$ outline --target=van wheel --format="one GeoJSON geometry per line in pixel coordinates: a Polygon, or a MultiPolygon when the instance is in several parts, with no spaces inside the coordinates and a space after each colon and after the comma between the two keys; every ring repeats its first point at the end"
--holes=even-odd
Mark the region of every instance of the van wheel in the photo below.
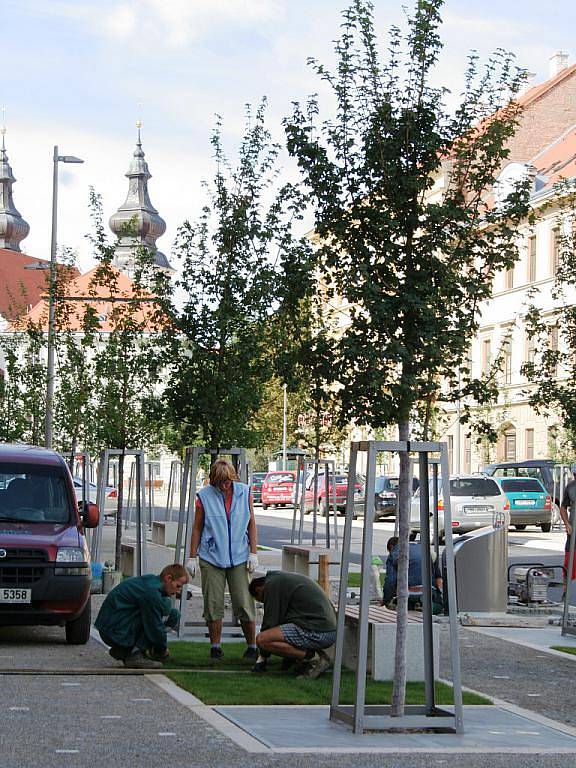
{"type": "Polygon", "coordinates": [[[262,508],[263,510],[267,510],[269,505],[267,504],[262,504],[262,508]]]}
{"type": "Polygon", "coordinates": [[[525,530],[527,526],[526,524],[515,524],[515,529],[521,531],[525,530]]]}
{"type": "Polygon", "coordinates": [[[69,644],[86,644],[90,638],[91,616],[91,601],[89,599],[84,609],[78,618],[68,622],[65,624],[66,641],[69,644]]]}
{"type": "Polygon", "coordinates": [[[551,523],[549,522],[547,523],[542,523],[541,526],[540,526],[543,533],[549,533],[551,530],[551,523]]]}

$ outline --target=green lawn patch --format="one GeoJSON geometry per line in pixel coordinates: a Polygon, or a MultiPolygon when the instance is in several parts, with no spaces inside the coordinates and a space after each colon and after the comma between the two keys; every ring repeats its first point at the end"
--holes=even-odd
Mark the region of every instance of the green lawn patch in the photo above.
{"type": "MultiPolygon", "coordinates": [[[[360,587],[361,572],[349,572],[348,577],[348,587],[360,587]]],[[[383,587],[385,578],[385,573],[380,573],[380,582],[383,587]]]]}
{"type": "Polygon", "coordinates": [[[554,650],[560,651],[571,655],[576,655],[576,647],[566,646],[552,646],[551,648],[554,650]]]}
{"type": "MultiPolygon", "coordinates": [[[[193,643],[175,642],[170,644],[171,655],[165,666],[169,678],[208,705],[325,705],[330,703],[332,686],[331,672],[316,680],[296,679],[292,674],[280,672],[281,659],[273,658],[269,661],[268,673],[263,674],[253,674],[249,671],[251,664],[241,658],[246,646],[242,643],[225,643],[223,647],[225,655],[221,660],[213,661],[209,659],[209,643],[193,643]],[[170,668],[194,667],[194,671],[170,671],[170,668]],[[212,670],[221,670],[216,675],[212,670]]],[[[366,704],[385,704],[391,702],[392,682],[375,682],[368,678],[366,689],[366,704]]],[[[341,703],[353,704],[354,699],[354,673],[345,669],[342,674],[341,703]]],[[[407,683],[406,704],[424,704],[424,687],[422,683],[407,683]]],[[[437,704],[452,704],[452,688],[442,683],[436,683],[437,704]]],[[[489,700],[481,696],[463,692],[464,704],[491,704],[489,700]]]]}

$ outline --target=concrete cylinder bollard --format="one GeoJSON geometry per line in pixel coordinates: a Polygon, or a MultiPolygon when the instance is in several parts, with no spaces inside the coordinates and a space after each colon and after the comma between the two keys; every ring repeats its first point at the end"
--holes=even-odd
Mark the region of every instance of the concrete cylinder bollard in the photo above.
{"type": "Polygon", "coordinates": [[[122,581],[122,571],[104,570],[102,574],[102,590],[104,594],[108,593],[122,581]]]}

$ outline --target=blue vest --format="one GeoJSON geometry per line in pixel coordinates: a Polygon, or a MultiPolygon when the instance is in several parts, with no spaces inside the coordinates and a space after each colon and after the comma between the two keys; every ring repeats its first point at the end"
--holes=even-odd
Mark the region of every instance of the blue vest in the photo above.
{"type": "Polygon", "coordinates": [[[229,520],[226,512],[223,493],[212,485],[205,486],[199,490],[197,495],[202,503],[204,514],[204,524],[197,555],[211,564],[221,568],[229,568],[247,562],[250,551],[248,532],[248,526],[250,518],[249,495],[249,486],[234,480],[232,485],[233,493],[229,520]]]}

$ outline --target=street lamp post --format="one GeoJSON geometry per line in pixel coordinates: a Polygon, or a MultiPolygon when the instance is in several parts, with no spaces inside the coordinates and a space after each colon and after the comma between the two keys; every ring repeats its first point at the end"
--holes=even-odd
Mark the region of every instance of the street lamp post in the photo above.
{"type": "Polygon", "coordinates": [[[58,163],[83,163],[83,160],[74,156],[66,155],[62,156],[58,154],[58,146],[54,146],[53,165],[52,225],[49,276],[49,289],[48,293],[49,307],[47,349],[46,409],[45,422],[45,448],[52,448],[53,434],[53,417],[55,350],[54,340],[55,330],[55,295],[56,269],[57,234],[57,208],[58,186],[58,163]]]}

